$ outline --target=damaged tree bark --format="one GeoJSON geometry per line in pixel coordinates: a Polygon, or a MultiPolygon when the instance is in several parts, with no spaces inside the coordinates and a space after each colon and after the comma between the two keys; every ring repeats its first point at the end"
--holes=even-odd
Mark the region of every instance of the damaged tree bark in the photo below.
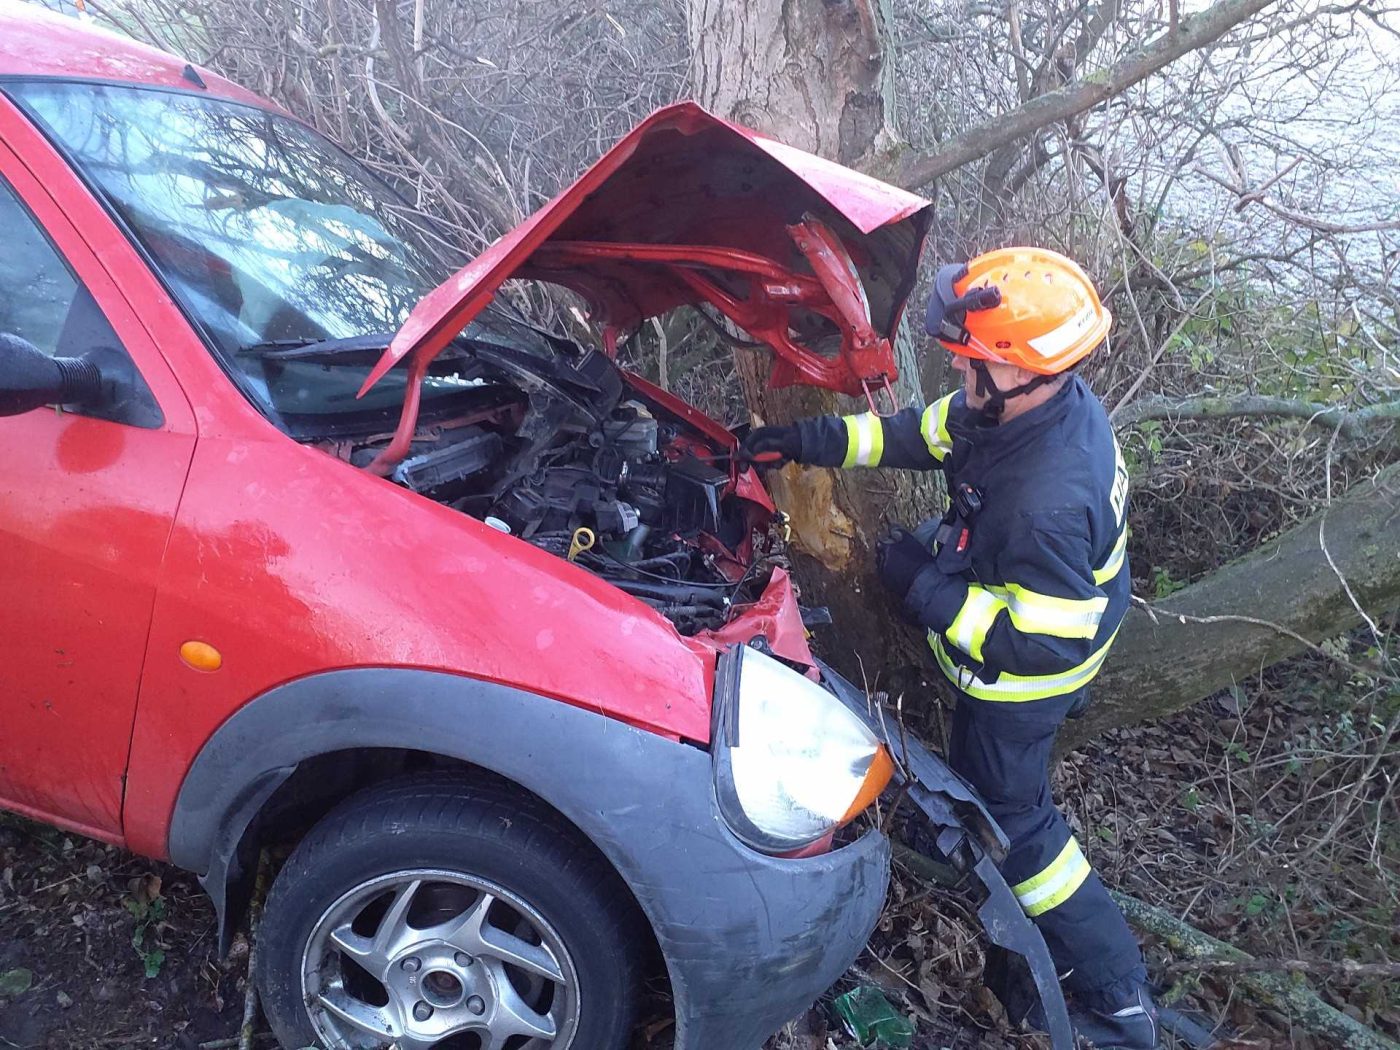
{"type": "MultiPolygon", "coordinates": [[[[691,0],[687,12],[696,98],[711,111],[773,135],[798,147],[868,171],[874,158],[897,141],[886,52],[888,13],[878,0],[750,0],[691,0]]],[[[794,541],[791,548],[804,604],[829,606],[841,645],[835,661],[859,682],[862,668],[853,659],[858,653],[883,689],[890,686],[889,672],[920,667],[924,656],[910,632],[901,628],[874,573],[873,545],[889,522],[912,519],[934,506],[939,490],[937,476],[869,471],[826,471],[790,466],[767,476],[778,504],[791,518],[794,541]]],[[[768,351],[737,348],[734,359],[745,401],[756,423],[781,424],[804,416],[863,410],[855,401],[805,387],[768,389],[772,357],[768,351]]],[[[897,348],[901,377],[897,392],[901,403],[921,402],[918,353],[903,339],[897,348]]]]}

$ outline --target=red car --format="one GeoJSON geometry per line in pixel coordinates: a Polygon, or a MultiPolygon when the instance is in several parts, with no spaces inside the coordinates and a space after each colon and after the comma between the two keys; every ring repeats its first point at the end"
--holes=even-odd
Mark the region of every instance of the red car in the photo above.
{"type": "Polygon", "coordinates": [[[659,957],[674,992],[677,1048],[751,1050],[840,976],[864,944],[884,903],[890,845],[877,829],[836,836],[897,776],[947,857],[982,876],[1015,937],[1030,930],[991,867],[1004,842],[964,787],[921,747],[883,744],[878,711],[812,656],[776,540],[774,505],[722,426],[613,363],[618,337],[679,304],[704,304],[774,348],[774,382],[812,382],[882,401],[893,373],[890,346],[930,216],[924,200],[714,118],[691,103],[654,113],[560,196],[462,270],[447,277],[391,189],[291,115],[204,69],[66,18],[0,5],[0,440],[7,451],[0,514],[0,806],[197,871],[217,907],[223,939],[244,915],[260,850],[290,851],[268,896],[257,955],[264,1011],[284,1047],[616,1050],[628,1041],[640,973],[659,957]],[[563,284],[588,301],[599,347],[536,328],[497,291],[513,277],[563,284]]]}

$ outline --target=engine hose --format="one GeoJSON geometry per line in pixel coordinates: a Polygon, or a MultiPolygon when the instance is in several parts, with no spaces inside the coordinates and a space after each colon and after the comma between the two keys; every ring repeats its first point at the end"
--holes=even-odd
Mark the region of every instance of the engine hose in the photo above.
{"type": "Polygon", "coordinates": [[[666,565],[676,565],[690,560],[691,555],[685,551],[677,551],[671,553],[633,561],[622,562],[627,568],[636,569],[643,569],[666,565]]]}
{"type": "Polygon", "coordinates": [[[668,617],[712,615],[718,611],[712,606],[682,605],[673,605],[656,602],[647,603],[663,615],[668,617]]]}
{"type": "Polygon", "coordinates": [[[681,583],[669,584],[604,576],[608,581],[622,590],[637,597],[652,599],[673,604],[702,605],[711,609],[722,608],[728,603],[725,596],[699,586],[681,583]]]}

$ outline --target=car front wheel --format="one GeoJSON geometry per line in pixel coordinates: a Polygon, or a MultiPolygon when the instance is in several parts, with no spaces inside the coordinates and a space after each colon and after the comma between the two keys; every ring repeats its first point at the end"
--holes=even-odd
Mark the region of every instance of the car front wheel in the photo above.
{"type": "Polygon", "coordinates": [[[479,785],[428,775],[377,786],[351,798],[319,823],[292,852],[270,892],[259,934],[258,979],[267,1017],[282,1045],[290,1050],[313,1045],[338,1050],[616,1050],[626,1045],[633,1017],[636,983],[634,916],[625,887],[601,858],[540,803],[494,784],[479,785]]]}

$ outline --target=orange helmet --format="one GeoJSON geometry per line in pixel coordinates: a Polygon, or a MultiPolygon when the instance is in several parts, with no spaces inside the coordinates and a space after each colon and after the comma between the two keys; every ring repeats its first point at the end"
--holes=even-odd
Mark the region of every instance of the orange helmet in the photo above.
{"type": "Polygon", "coordinates": [[[1049,250],[1030,247],[1011,247],[988,252],[962,264],[945,265],[938,270],[926,312],[925,329],[954,353],[971,358],[1019,366],[1043,376],[1053,376],[1073,367],[1104,340],[1112,319],[1083,270],[1069,258],[1049,250]]]}

